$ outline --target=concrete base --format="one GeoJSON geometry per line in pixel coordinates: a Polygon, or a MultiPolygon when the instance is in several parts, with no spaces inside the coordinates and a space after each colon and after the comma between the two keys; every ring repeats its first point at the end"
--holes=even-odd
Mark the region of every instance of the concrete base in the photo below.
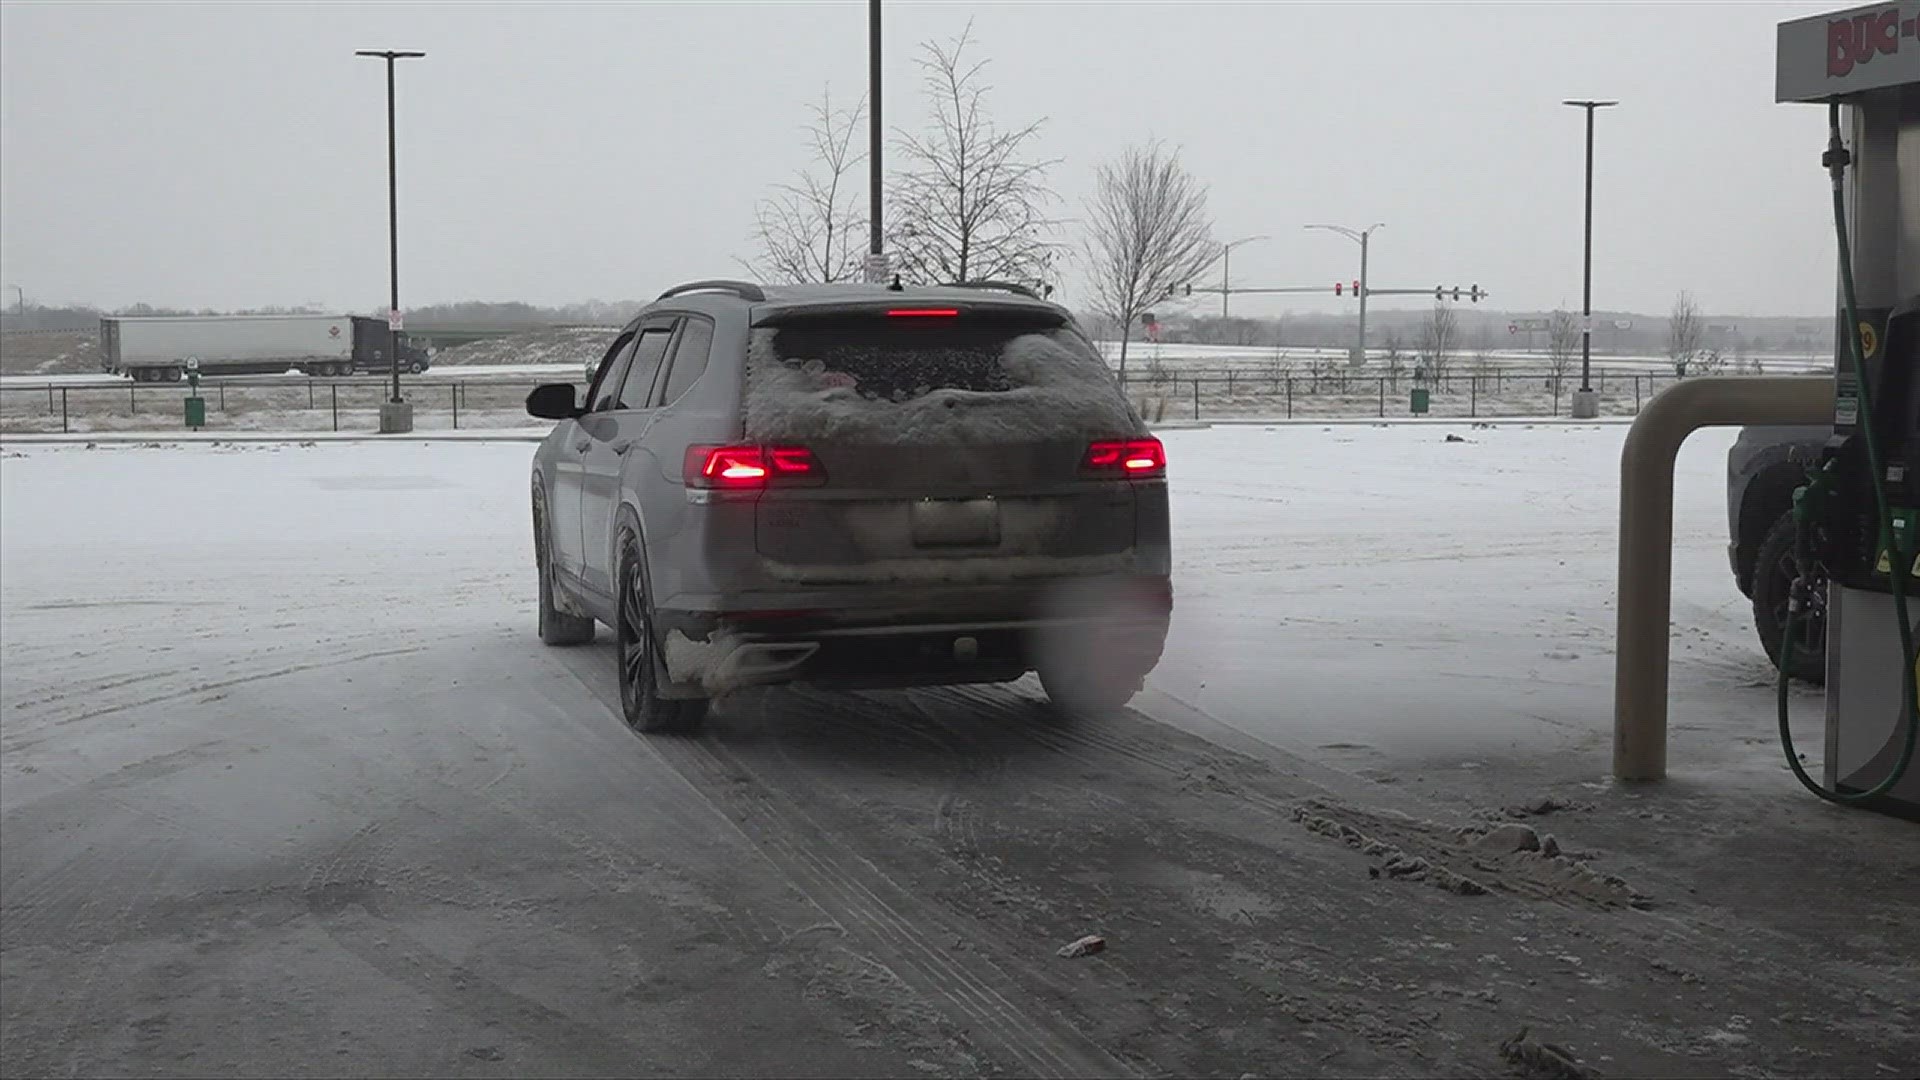
{"type": "Polygon", "coordinates": [[[1592,419],[1598,417],[1599,405],[1597,391],[1591,390],[1575,390],[1572,395],[1571,416],[1575,419],[1592,419]]]}
{"type": "Polygon", "coordinates": [[[410,433],[413,429],[413,407],[411,402],[385,402],[380,405],[380,422],[379,431],[383,434],[410,433]]]}

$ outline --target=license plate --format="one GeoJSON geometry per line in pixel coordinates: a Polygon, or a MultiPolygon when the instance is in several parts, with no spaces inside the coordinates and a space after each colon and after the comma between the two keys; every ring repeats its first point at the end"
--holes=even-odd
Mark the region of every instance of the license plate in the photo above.
{"type": "Polygon", "coordinates": [[[922,500],[911,505],[911,522],[914,545],[920,547],[991,546],[999,543],[999,520],[997,503],[991,499],[966,500],[922,500]]]}

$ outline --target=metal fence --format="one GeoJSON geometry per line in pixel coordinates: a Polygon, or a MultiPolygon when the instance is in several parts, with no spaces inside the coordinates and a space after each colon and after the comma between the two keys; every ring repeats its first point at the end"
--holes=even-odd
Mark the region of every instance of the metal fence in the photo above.
{"type": "MultiPolygon", "coordinates": [[[[1418,380],[1406,376],[1342,371],[1303,374],[1254,369],[1129,372],[1121,384],[1130,401],[1150,420],[1229,418],[1342,418],[1414,415],[1414,390],[1425,390],[1427,416],[1469,418],[1560,416],[1568,410],[1577,378],[1514,370],[1446,375],[1418,380]]],[[[227,430],[377,430],[379,405],[389,397],[389,383],[377,378],[232,377],[202,380],[208,428],[227,430]]],[[[101,432],[183,426],[186,384],[102,381],[0,384],[0,431],[101,432]]],[[[414,405],[416,426],[430,429],[495,428],[536,424],[523,412],[526,393],[545,380],[523,376],[488,376],[480,372],[471,378],[411,380],[403,393],[414,405]]],[[[1650,397],[1676,380],[1672,375],[1595,371],[1593,382],[1603,415],[1633,415],[1650,397]]]]}
{"type": "MultiPolygon", "coordinates": [[[[1201,419],[1240,416],[1271,418],[1392,416],[1423,415],[1471,418],[1559,416],[1568,411],[1579,379],[1565,375],[1508,369],[1421,378],[1340,370],[1310,373],[1243,370],[1131,372],[1121,382],[1129,398],[1151,419],[1174,417],[1201,419]],[[1424,413],[1416,413],[1416,391],[1424,391],[1424,413]]],[[[1655,393],[1677,381],[1676,376],[1645,372],[1596,372],[1591,380],[1603,415],[1634,415],[1655,393]]]]}

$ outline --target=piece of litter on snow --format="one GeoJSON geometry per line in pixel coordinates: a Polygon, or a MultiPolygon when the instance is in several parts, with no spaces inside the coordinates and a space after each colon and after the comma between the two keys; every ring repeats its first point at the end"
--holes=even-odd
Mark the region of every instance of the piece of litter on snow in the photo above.
{"type": "Polygon", "coordinates": [[[1528,1028],[1522,1027],[1516,1035],[1499,1043],[1499,1055],[1519,1074],[1533,1080],[1599,1080],[1601,1073],[1582,1063],[1564,1048],[1551,1043],[1535,1041],[1530,1037],[1528,1028]]]}
{"type": "Polygon", "coordinates": [[[1104,938],[1096,935],[1087,935],[1057,950],[1057,955],[1064,958],[1076,958],[1097,953],[1104,951],[1106,944],[1104,938]]]}

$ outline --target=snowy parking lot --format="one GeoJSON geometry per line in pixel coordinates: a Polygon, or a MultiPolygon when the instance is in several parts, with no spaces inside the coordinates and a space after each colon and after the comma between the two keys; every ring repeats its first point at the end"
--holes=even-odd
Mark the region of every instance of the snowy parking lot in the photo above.
{"type": "MultiPolygon", "coordinates": [[[[1822,805],[1794,786],[1772,737],[1771,674],[1725,560],[1724,431],[1699,434],[1682,451],[1676,490],[1672,779],[1625,788],[1608,781],[1619,425],[1240,425],[1166,433],[1174,497],[1175,623],[1166,658],[1129,714],[1100,722],[1053,718],[1032,685],[889,693],[754,692],[723,700],[702,737],[638,739],[620,723],[610,645],[548,650],[536,641],[526,442],[7,447],[0,480],[0,1074],[713,1075],[1555,1075],[1551,1042],[1602,1075],[1909,1075],[1920,1056],[1920,929],[1910,915],[1920,853],[1912,824],[1822,805]],[[1105,952],[1067,960],[1054,950],[1088,933],[1105,937],[1105,952]]],[[[1820,696],[1800,691],[1802,748],[1817,757],[1820,696]]]]}

